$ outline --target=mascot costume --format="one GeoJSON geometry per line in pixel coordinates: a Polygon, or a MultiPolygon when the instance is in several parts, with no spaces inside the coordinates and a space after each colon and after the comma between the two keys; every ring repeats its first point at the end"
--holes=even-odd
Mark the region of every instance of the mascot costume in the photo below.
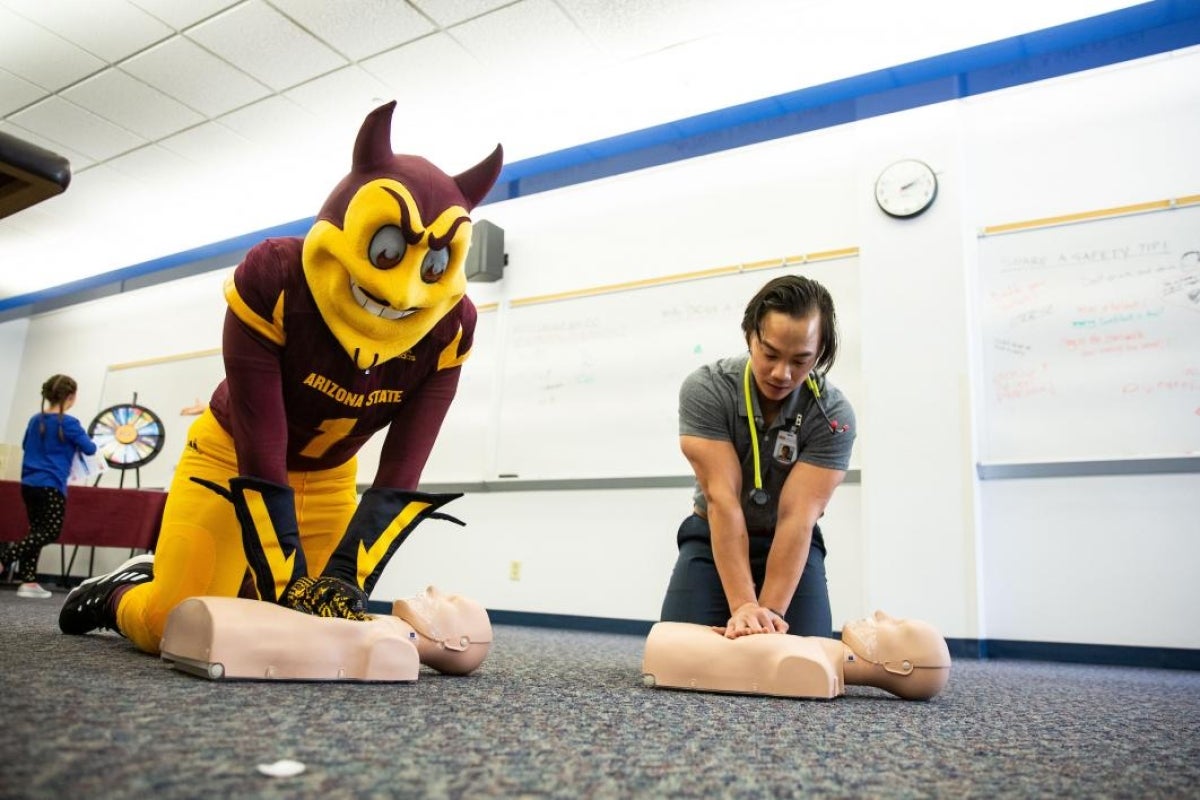
{"type": "Polygon", "coordinates": [[[257,598],[306,614],[366,622],[367,598],[393,553],[422,520],[445,516],[437,510],[458,495],[430,495],[415,490],[472,346],[477,311],[465,293],[464,261],[471,237],[470,212],[492,188],[503,164],[500,146],[474,167],[452,178],[421,157],[393,154],[391,142],[392,101],[366,116],[355,143],[351,170],[329,196],[305,238],[268,239],[252,248],[224,286],[228,307],[222,336],[226,376],[193,426],[172,482],[155,555],[137,556],[107,575],[86,581],[69,594],[58,620],[63,633],[82,634],[100,628],[114,628],[146,652],[158,653],[169,612],[186,599],[197,596],[236,597],[249,567],[257,598]],[[382,428],[388,428],[374,483],[358,502],[356,452],[382,428]]]}

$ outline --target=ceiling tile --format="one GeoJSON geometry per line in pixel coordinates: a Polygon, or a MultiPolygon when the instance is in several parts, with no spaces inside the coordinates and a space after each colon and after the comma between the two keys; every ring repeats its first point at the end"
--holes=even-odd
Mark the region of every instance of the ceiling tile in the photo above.
{"type": "Polygon", "coordinates": [[[219,123],[240,136],[260,146],[270,147],[284,137],[290,137],[292,131],[306,131],[319,126],[318,119],[299,105],[281,96],[272,96],[218,118],[219,123]]]}
{"type": "Polygon", "coordinates": [[[242,0],[131,0],[131,2],[178,30],[182,30],[190,26],[215,15],[236,4],[242,0]]]}
{"type": "MultiPolygon", "coordinates": [[[[260,192],[265,199],[260,202],[276,206],[298,198],[289,196],[296,184],[308,182],[312,175],[328,175],[326,153],[334,152],[336,164],[341,169],[348,160],[353,137],[334,148],[326,126],[309,112],[288,99],[276,96],[269,98],[220,118],[218,123],[249,142],[242,147],[236,178],[240,188],[241,202],[247,202],[250,192],[260,192]]],[[[338,175],[325,185],[326,192],[342,176],[338,175]]]]}
{"type": "Polygon", "coordinates": [[[360,60],[418,38],[435,30],[435,26],[403,0],[362,0],[351,7],[322,0],[272,0],[273,5],[308,31],[351,59],[360,60]]]}
{"type": "Polygon", "coordinates": [[[43,0],[6,0],[6,5],[15,12],[43,26],[111,64],[127,57],[173,34],[172,28],[126,0],[89,0],[85,2],[47,2],[43,0]]]}
{"type": "Polygon", "coordinates": [[[205,115],[216,116],[262,98],[271,93],[267,87],[213,55],[195,43],[183,37],[176,37],[122,63],[121,68],[150,85],[205,115]]]}
{"type": "Polygon", "coordinates": [[[122,155],[95,169],[116,172],[143,185],[158,187],[169,187],[171,177],[192,167],[184,157],[162,147],[152,144],[122,155]]]}
{"type": "Polygon", "coordinates": [[[399,105],[422,109],[422,113],[439,110],[452,97],[458,103],[465,87],[488,83],[484,66],[448,35],[440,33],[416,41],[361,62],[362,68],[380,80],[386,87],[385,100],[397,99],[399,105]]]}
{"type": "Polygon", "coordinates": [[[46,91],[15,75],[4,70],[0,70],[0,116],[6,115],[46,95],[46,91]]]}
{"type": "Polygon", "coordinates": [[[114,168],[116,164],[128,161],[133,155],[156,146],[148,145],[130,153],[91,168],[86,175],[86,181],[81,181],[79,186],[102,186],[114,204],[119,197],[123,203],[126,198],[147,193],[161,186],[164,166],[159,164],[156,169],[157,179],[147,179],[147,176],[135,177],[121,170],[114,168]]]}
{"type": "Polygon", "coordinates": [[[247,141],[227,128],[215,122],[210,122],[167,138],[158,143],[161,147],[198,164],[212,163],[215,167],[231,160],[237,160],[247,147],[247,141]]]}
{"type": "MultiPolygon", "coordinates": [[[[39,233],[39,229],[48,217],[38,204],[24,208],[18,214],[12,214],[0,219],[0,250],[25,246],[30,247],[37,243],[32,237],[39,233]]],[[[18,283],[12,277],[23,270],[9,268],[0,271],[0,297],[20,293],[14,290],[18,283]]],[[[5,264],[12,264],[7,258],[5,264]]]]}
{"type": "Polygon", "coordinates": [[[144,139],[76,105],[58,97],[51,97],[9,117],[13,123],[44,136],[50,140],[85,154],[96,160],[103,160],[135,148],[145,143],[144,139]]]}
{"type": "Polygon", "coordinates": [[[57,272],[48,280],[35,269],[18,268],[35,259],[25,254],[32,253],[39,244],[53,241],[50,236],[40,235],[44,229],[28,218],[39,207],[35,206],[13,215],[0,219],[0,252],[4,253],[5,265],[18,265],[0,271],[0,297],[7,299],[29,294],[60,281],[57,272]]]}
{"type": "Polygon", "coordinates": [[[117,69],[109,69],[62,92],[63,97],[149,140],[155,140],[203,122],[205,118],[167,95],[117,69]]]}
{"type": "Polygon", "coordinates": [[[278,91],[297,85],[317,76],[341,67],[347,63],[346,59],[272,8],[257,0],[251,0],[188,30],[186,35],[214,53],[278,91]]]}
{"type": "Polygon", "coordinates": [[[506,83],[527,78],[542,78],[549,75],[562,76],[580,72],[593,67],[599,55],[595,47],[583,35],[572,21],[550,0],[526,0],[454,27],[449,33],[491,71],[504,75],[506,83]]]}
{"type": "Polygon", "coordinates": [[[472,18],[482,15],[502,6],[509,4],[512,0],[411,0],[413,5],[443,27],[448,27],[472,18]]]}
{"type": "Polygon", "coordinates": [[[351,65],[286,91],[284,95],[308,110],[316,116],[333,124],[344,119],[354,120],[356,125],[371,110],[390,98],[390,88],[358,65],[351,65]]]}
{"type": "Polygon", "coordinates": [[[86,51],[5,8],[0,6],[0,67],[48,90],[55,91],[71,84],[103,68],[104,62],[86,51]]]}
{"type": "MultiPolygon", "coordinates": [[[[656,51],[698,38],[715,34],[728,29],[731,17],[738,14],[738,7],[723,0],[658,0],[650,4],[641,0],[558,0],[560,6],[580,27],[586,36],[605,51],[617,57],[625,57],[656,51]]],[[[739,5],[761,15],[763,2],[739,5]]],[[[777,18],[768,20],[764,14],[764,26],[777,25],[777,18]]],[[[788,0],[795,6],[804,5],[788,0]]]]}

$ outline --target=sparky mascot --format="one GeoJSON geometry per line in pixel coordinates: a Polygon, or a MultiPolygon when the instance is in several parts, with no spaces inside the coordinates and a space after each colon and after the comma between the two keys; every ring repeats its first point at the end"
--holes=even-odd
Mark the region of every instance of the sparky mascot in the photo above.
{"type": "Polygon", "coordinates": [[[393,154],[390,139],[394,101],[368,114],[357,136],[350,173],[334,188],[305,237],[269,239],[252,248],[224,286],[228,307],[222,336],[226,376],[193,426],[171,485],[155,556],[138,556],[109,574],[81,584],[68,596],[60,615],[60,628],[69,635],[113,627],[147,652],[158,652],[168,612],[187,597],[238,595],[248,564],[258,598],[318,616],[365,620],[367,598],[389,559],[415,526],[457,495],[429,495],[415,490],[472,346],[477,312],[466,294],[464,262],[471,236],[470,212],[494,185],[503,163],[500,146],[476,166],[452,178],[421,157],[393,154]],[[372,435],[388,428],[374,483],[357,502],[356,454],[372,435]]]}

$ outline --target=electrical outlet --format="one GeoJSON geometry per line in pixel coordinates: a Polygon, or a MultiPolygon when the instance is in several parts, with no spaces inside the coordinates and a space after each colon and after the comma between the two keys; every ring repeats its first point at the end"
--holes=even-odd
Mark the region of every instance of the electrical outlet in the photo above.
{"type": "Polygon", "coordinates": [[[517,561],[510,561],[509,578],[512,581],[519,581],[521,576],[521,562],[517,561]]]}

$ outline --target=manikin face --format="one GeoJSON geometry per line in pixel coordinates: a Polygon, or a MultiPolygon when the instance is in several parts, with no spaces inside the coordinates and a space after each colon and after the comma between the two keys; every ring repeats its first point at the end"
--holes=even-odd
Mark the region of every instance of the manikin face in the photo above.
{"type": "Polygon", "coordinates": [[[406,621],[421,635],[437,643],[448,650],[463,651],[470,645],[490,642],[492,638],[491,625],[485,610],[477,602],[456,593],[449,596],[430,585],[420,594],[396,603],[396,614],[406,621]]]}
{"type": "Polygon", "coordinates": [[[752,373],[761,397],[771,401],[781,401],[801,384],[813,369],[821,348],[821,326],[819,312],[799,319],[777,311],[769,311],[762,317],[759,334],[752,332],[748,338],[752,373]]]}
{"type": "Polygon", "coordinates": [[[842,640],[860,658],[871,663],[884,665],[889,671],[899,674],[907,674],[917,667],[950,667],[950,660],[947,645],[939,632],[924,621],[894,618],[881,611],[876,611],[872,617],[848,623],[843,627],[842,640]]]}

